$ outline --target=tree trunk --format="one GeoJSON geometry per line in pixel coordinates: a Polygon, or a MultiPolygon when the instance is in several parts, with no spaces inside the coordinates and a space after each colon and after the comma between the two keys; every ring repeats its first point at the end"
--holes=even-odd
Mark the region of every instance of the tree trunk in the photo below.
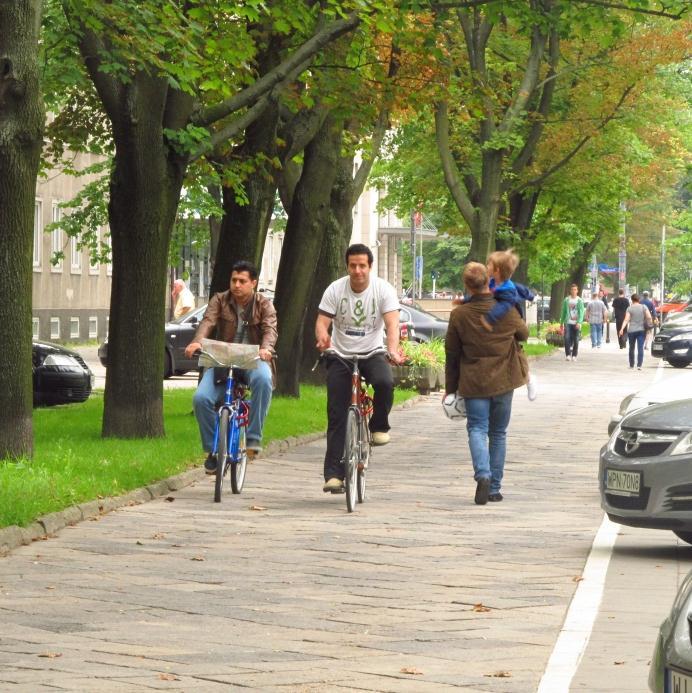
{"type": "MultiPolygon", "coordinates": [[[[319,259],[307,308],[303,334],[303,353],[301,369],[301,381],[324,382],[324,375],[320,373],[313,374],[311,370],[318,353],[315,346],[315,321],[320,301],[329,284],[344,274],[345,264],[345,253],[352,235],[353,221],[352,212],[354,201],[354,180],[352,174],[354,162],[354,156],[340,157],[335,183],[330,196],[330,213],[326,224],[319,259]]],[[[341,144],[337,142],[337,155],[341,144]]]]}
{"type": "Polygon", "coordinates": [[[0,306],[0,349],[6,358],[5,367],[0,370],[0,459],[30,457],[33,452],[32,407],[32,351],[31,346],[32,324],[32,247],[36,181],[43,138],[44,114],[39,82],[38,59],[38,38],[41,16],[41,2],[37,0],[0,0],[0,230],[0,293],[5,297],[0,306]]]}
{"type": "Polygon", "coordinates": [[[167,147],[161,132],[161,120],[144,115],[163,108],[168,88],[164,80],[138,75],[131,85],[125,89],[118,114],[112,119],[116,150],[111,178],[109,210],[113,265],[109,330],[109,362],[104,398],[103,435],[123,438],[164,436],[162,385],[163,381],[164,325],[168,249],[184,175],[185,161],[175,157],[167,147]]]}
{"type": "Polygon", "coordinates": [[[303,172],[295,191],[287,225],[277,279],[277,285],[275,302],[277,312],[279,336],[277,344],[278,393],[298,397],[304,319],[329,211],[330,196],[335,178],[340,130],[330,115],[325,121],[317,135],[305,149],[303,172]]]}
{"type": "Polygon", "coordinates": [[[520,257],[520,263],[514,275],[515,281],[526,284],[528,280],[528,269],[529,263],[524,251],[531,239],[531,224],[541,190],[530,192],[515,192],[509,196],[510,220],[514,238],[519,241],[517,250],[520,257]]]}
{"type": "Polygon", "coordinates": [[[551,288],[550,317],[550,321],[555,322],[559,321],[563,300],[567,294],[566,285],[566,279],[560,279],[552,284],[551,288]]]}
{"type": "MultiPolygon", "coordinates": [[[[256,172],[248,177],[245,188],[249,202],[245,204],[238,204],[235,191],[230,185],[222,187],[222,196],[224,213],[211,286],[210,295],[220,291],[225,291],[229,287],[232,265],[239,260],[248,260],[259,268],[261,264],[265,241],[273,210],[277,186],[276,176],[268,170],[256,172]]],[[[232,159],[252,160],[261,155],[270,160],[277,156],[277,142],[278,108],[270,108],[247,129],[245,141],[232,159]]]]}

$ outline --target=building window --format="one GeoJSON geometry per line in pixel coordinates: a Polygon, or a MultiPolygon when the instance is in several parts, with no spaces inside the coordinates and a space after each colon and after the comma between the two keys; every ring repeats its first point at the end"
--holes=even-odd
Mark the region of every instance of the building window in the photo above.
{"type": "Polygon", "coordinates": [[[35,200],[34,226],[33,237],[33,266],[36,271],[41,271],[41,259],[42,255],[41,251],[42,247],[42,230],[43,226],[42,219],[42,200],[35,200]]]}
{"type": "Polygon", "coordinates": [[[98,335],[98,317],[94,316],[90,316],[88,323],[88,335],[89,339],[96,339],[98,335]]]}
{"type": "Polygon", "coordinates": [[[70,317],[70,339],[78,339],[80,336],[80,321],[78,317],[70,317]]]}
{"type": "Polygon", "coordinates": [[[79,243],[77,237],[72,237],[70,242],[71,250],[71,269],[72,273],[81,273],[82,265],[82,253],[79,247],[79,243]]]}
{"type": "MultiPolygon", "coordinates": [[[[54,265],[53,263],[53,258],[59,253],[63,253],[63,233],[61,229],[57,228],[52,230],[51,237],[51,272],[62,272],[63,266],[63,261],[61,257],[54,265]]],[[[52,220],[54,223],[60,221],[62,216],[62,211],[58,205],[59,203],[54,201],[52,204],[52,220]]]]}
{"type": "Polygon", "coordinates": [[[57,317],[52,317],[50,320],[50,339],[60,339],[60,319],[57,317]]]}
{"type": "Polygon", "coordinates": [[[39,339],[40,331],[40,321],[38,317],[32,317],[32,337],[35,341],[39,339]]]}

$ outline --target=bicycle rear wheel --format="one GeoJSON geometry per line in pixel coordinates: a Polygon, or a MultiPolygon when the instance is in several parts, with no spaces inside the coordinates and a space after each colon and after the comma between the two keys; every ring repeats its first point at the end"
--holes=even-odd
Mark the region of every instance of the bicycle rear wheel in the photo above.
{"type": "Polygon", "coordinates": [[[231,487],[234,494],[241,493],[246,475],[247,461],[246,432],[246,426],[240,426],[237,430],[237,444],[232,454],[234,459],[231,463],[231,487]]]}
{"type": "Polygon", "coordinates": [[[366,491],[366,474],[369,462],[371,450],[371,438],[367,419],[361,416],[360,425],[361,430],[360,439],[360,459],[357,465],[358,472],[357,477],[357,488],[358,502],[363,503],[365,499],[366,491]]]}
{"type": "Polygon", "coordinates": [[[218,428],[217,463],[215,482],[214,502],[220,502],[221,498],[223,483],[223,478],[225,474],[228,450],[229,414],[228,409],[223,409],[219,417],[218,428]]]}
{"type": "Polygon", "coordinates": [[[360,458],[359,441],[359,414],[355,409],[351,408],[348,412],[344,451],[344,480],[347,508],[348,512],[353,512],[356,506],[357,496],[357,486],[358,464],[360,458]]]}

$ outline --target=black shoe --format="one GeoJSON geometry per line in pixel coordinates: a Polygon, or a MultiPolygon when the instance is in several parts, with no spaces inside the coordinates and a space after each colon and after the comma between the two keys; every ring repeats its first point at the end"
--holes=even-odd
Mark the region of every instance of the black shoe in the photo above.
{"type": "Polygon", "coordinates": [[[489,478],[482,478],[477,481],[477,485],[474,500],[476,504],[481,505],[487,504],[489,496],[490,480],[489,478]]]}
{"type": "Polygon", "coordinates": [[[210,452],[204,462],[204,467],[206,475],[212,475],[216,473],[217,463],[216,457],[210,452]]]}
{"type": "Polygon", "coordinates": [[[493,502],[499,502],[503,500],[503,495],[499,492],[495,493],[492,493],[488,495],[488,501],[493,502]]]}

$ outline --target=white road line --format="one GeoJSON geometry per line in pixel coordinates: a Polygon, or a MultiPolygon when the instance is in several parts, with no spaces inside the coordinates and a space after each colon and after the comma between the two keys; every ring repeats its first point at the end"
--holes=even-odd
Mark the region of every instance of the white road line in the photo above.
{"type": "Polygon", "coordinates": [[[607,571],[613,547],[620,527],[605,516],[595,538],[580,581],[576,590],[560,633],[538,687],[537,693],[558,693],[567,692],[588,644],[603,595],[607,571]]]}

